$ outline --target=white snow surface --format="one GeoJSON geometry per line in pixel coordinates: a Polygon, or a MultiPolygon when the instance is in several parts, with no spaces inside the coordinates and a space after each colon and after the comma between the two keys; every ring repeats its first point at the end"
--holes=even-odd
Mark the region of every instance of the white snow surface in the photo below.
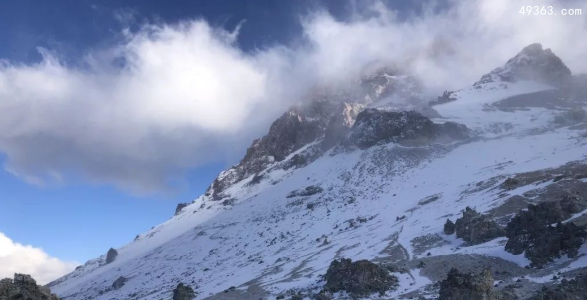
{"type": "MultiPolygon", "coordinates": [[[[545,109],[531,109],[514,113],[488,109],[487,105],[509,96],[549,89],[550,87],[530,82],[508,83],[496,82],[460,90],[454,94],[458,100],[433,107],[447,118],[433,121],[439,122],[452,121],[464,124],[478,132],[480,138],[458,145],[435,145],[413,148],[390,144],[349,152],[326,153],[308,166],[294,170],[273,170],[260,184],[248,186],[248,178],[230,187],[225,193],[236,199],[234,206],[226,206],[206,196],[201,196],[179,214],[142,235],[136,240],[117,250],[119,255],[113,263],[104,266],[105,256],[90,261],[51,287],[53,292],[65,299],[171,299],[172,291],[180,281],[194,287],[200,300],[222,292],[232,286],[243,290],[253,283],[269,292],[269,299],[291,288],[319,288],[325,283],[319,279],[335,258],[372,259],[385,257],[384,249],[389,246],[394,235],[412,259],[416,256],[411,242],[414,238],[430,234],[440,234],[447,216],[455,216],[467,206],[486,212],[506,200],[492,189],[475,192],[476,183],[497,176],[557,167],[571,161],[586,159],[587,143],[577,138],[578,131],[564,128],[535,131],[547,127],[552,120],[552,112],[545,109]],[[286,198],[287,193],[317,184],[325,191],[311,196],[286,198]],[[129,280],[120,290],[108,290],[119,276],[125,276],[129,280]],[[424,205],[417,204],[421,200],[436,193],[440,199],[424,205]],[[489,129],[501,124],[512,124],[497,132],[489,129]],[[349,220],[354,220],[355,226],[350,226],[349,220]]],[[[463,241],[442,235],[448,243],[432,250],[436,254],[473,253],[502,258],[522,266],[530,264],[522,255],[512,255],[503,250],[503,239],[497,239],[484,244],[470,247],[458,247],[463,241]]],[[[387,293],[383,298],[390,299],[407,291],[419,289],[432,282],[414,269],[410,275],[397,273],[400,283],[399,291],[387,293]]],[[[568,267],[587,267],[587,259],[581,258],[568,267]]],[[[527,187],[507,192],[512,195],[524,192],[527,187]]]]}

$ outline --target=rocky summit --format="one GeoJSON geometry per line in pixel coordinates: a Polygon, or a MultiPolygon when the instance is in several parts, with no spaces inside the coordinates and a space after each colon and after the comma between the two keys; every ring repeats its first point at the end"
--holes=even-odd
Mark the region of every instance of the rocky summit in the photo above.
{"type": "Polygon", "coordinates": [[[35,280],[31,276],[23,274],[15,274],[13,279],[8,278],[0,280],[0,300],[60,300],[55,294],[52,294],[49,288],[37,285],[35,280]]]}
{"type": "Polygon", "coordinates": [[[241,161],[220,173],[202,196],[176,208],[175,215],[120,247],[89,261],[48,286],[64,300],[146,299],[248,300],[457,299],[583,299],[587,257],[587,119],[584,112],[587,107],[587,75],[573,75],[563,61],[551,51],[536,43],[522,49],[503,65],[481,77],[475,84],[428,95],[426,83],[393,67],[378,68],[337,89],[316,88],[275,120],[265,135],[253,141],[241,161]]]}

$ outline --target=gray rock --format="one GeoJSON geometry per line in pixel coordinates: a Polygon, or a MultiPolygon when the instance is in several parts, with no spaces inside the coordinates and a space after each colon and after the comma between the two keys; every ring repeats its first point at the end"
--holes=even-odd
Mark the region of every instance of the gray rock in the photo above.
{"type": "Polygon", "coordinates": [[[184,208],[190,204],[188,203],[180,203],[176,205],[175,215],[178,215],[182,210],[184,208]]]}
{"type": "Polygon", "coordinates": [[[292,191],[286,196],[286,198],[290,198],[304,196],[309,196],[317,194],[323,192],[323,190],[320,186],[314,185],[310,186],[308,186],[304,189],[292,191]]]}
{"type": "Polygon", "coordinates": [[[121,276],[113,282],[112,287],[113,289],[117,290],[123,287],[127,281],[127,279],[125,277],[121,276]]]}
{"type": "Polygon", "coordinates": [[[112,248],[111,247],[107,253],[106,258],[106,264],[112,263],[116,258],[118,256],[118,252],[114,249],[112,248]]]}
{"type": "Polygon", "coordinates": [[[414,111],[393,112],[375,109],[367,109],[358,114],[354,125],[349,133],[342,142],[345,146],[354,146],[364,149],[382,143],[393,143],[426,144],[433,142],[444,141],[464,140],[469,137],[469,130],[463,125],[455,123],[449,122],[442,124],[435,124],[429,119],[414,111]]]}
{"type": "Polygon", "coordinates": [[[358,298],[365,297],[377,292],[381,294],[396,287],[398,282],[397,277],[390,275],[385,268],[366,260],[361,260],[354,262],[350,259],[343,259],[339,260],[334,260],[330,265],[324,277],[326,281],[325,290],[329,292],[334,292],[345,291],[349,293],[352,298],[358,298]]]}
{"type": "Polygon", "coordinates": [[[175,289],[173,291],[173,300],[190,300],[194,298],[195,294],[194,290],[190,287],[181,283],[179,283],[175,289]]]}
{"type": "Polygon", "coordinates": [[[455,224],[449,219],[448,218],[444,226],[444,232],[446,235],[450,235],[454,234],[456,229],[455,228],[455,224]]]}
{"type": "Polygon", "coordinates": [[[578,254],[578,250],[587,238],[587,233],[583,227],[575,225],[572,221],[564,224],[560,223],[574,214],[585,209],[585,202],[579,197],[568,195],[559,201],[544,202],[537,205],[529,204],[527,211],[520,211],[508,224],[506,228],[506,234],[508,241],[505,246],[505,250],[513,254],[518,255],[523,253],[532,262],[532,266],[541,267],[564,254],[566,254],[570,257],[574,257],[578,254]],[[558,223],[555,227],[550,225],[558,223]]]}
{"type": "Polygon", "coordinates": [[[439,300],[499,300],[499,294],[493,290],[493,285],[494,281],[491,272],[487,269],[483,270],[480,274],[476,275],[460,273],[458,270],[454,268],[450,270],[446,279],[442,281],[440,285],[439,300]]]}
{"type": "Polygon", "coordinates": [[[463,212],[463,216],[456,221],[455,228],[457,238],[461,238],[472,245],[480,244],[505,235],[505,231],[487,215],[483,215],[468,207],[463,212]]]}
{"type": "Polygon", "coordinates": [[[454,92],[452,91],[444,91],[442,95],[437,97],[437,99],[435,100],[430,101],[429,105],[432,106],[450,102],[458,100],[454,97],[453,96],[454,92]]]}

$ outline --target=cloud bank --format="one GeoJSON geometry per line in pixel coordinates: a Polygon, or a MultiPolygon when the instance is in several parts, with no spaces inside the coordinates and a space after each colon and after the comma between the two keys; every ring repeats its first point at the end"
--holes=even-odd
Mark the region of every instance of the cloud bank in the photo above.
{"type": "MultiPolygon", "coordinates": [[[[304,33],[295,43],[244,53],[235,42],[238,33],[211,27],[204,19],[174,24],[150,24],[135,32],[125,31],[121,43],[87,54],[81,66],[66,66],[56,53],[41,48],[43,59],[39,64],[23,65],[5,61],[0,64],[0,150],[7,158],[5,169],[32,184],[51,185],[78,179],[100,184],[110,184],[136,194],[158,193],[183,184],[185,172],[211,162],[235,163],[254,138],[264,135],[270,122],[290,105],[300,100],[315,86],[343,84],[370,69],[386,65],[399,66],[419,76],[431,91],[458,88],[476,81],[480,76],[501,65],[528,44],[539,42],[559,55],[575,73],[587,71],[583,55],[587,50],[587,25],[584,16],[524,16],[518,13],[524,1],[499,0],[457,1],[442,7],[429,3],[419,15],[407,16],[388,9],[380,2],[373,2],[357,11],[347,20],[337,20],[324,11],[317,11],[300,17],[304,33]]],[[[585,2],[540,0],[529,5],[553,5],[557,11],[563,8],[581,8],[587,13],[585,2]]]]}
{"type": "Polygon", "coordinates": [[[22,273],[31,275],[39,284],[43,285],[64,275],[72,271],[78,263],[71,262],[65,262],[55,258],[51,257],[41,249],[28,245],[23,245],[16,243],[0,232],[0,267],[0,279],[5,278],[13,278],[14,273],[22,273]]]}

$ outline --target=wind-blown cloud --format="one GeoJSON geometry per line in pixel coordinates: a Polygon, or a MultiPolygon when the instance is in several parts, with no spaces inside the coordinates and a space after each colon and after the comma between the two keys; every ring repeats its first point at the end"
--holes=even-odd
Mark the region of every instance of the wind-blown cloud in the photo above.
{"type": "Polygon", "coordinates": [[[31,275],[36,280],[38,284],[45,284],[62,276],[72,271],[78,263],[72,262],[65,262],[50,256],[41,249],[28,245],[22,245],[13,241],[2,233],[0,231],[0,267],[0,279],[5,278],[12,278],[15,273],[22,273],[31,275]]]}
{"type": "MultiPolygon", "coordinates": [[[[0,68],[0,149],[7,157],[6,170],[34,184],[52,184],[79,178],[101,184],[111,184],[134,193],[160,192],[182,183],[185,172],[212,161],[235,162],[252,140],[265,132],[271,120],[293,103],[303,98],[314,86],[343,84],[368,70],[385,65],[399,66],[421,77],[431,90],[454,89],[473,82],[483,74],[500,65],[529,43],[540,42],[563,58],[574,72],[587,72],[583,55],[587,49],[585,17],[565,16],[523,16],[518,13],[524,1],[496,0],[450,1],[448,7],[427,6],[422,14],[409,17],[402,16],[377,2],[372,2],[346,20],[337,20],[321,10],[302,17],[303,35],[297,43],[244,53],[235,42],[238,31],[230,32],[212,27],[202,20],[172,24],[147,25],[137,32],[124,32],[124,40],[108,49],[89,53],[81,66],[68,66],[61,62],[58,54],[42,49],[43,61],[32,66],[4,62],[0,68]]],[[[557,11],[563,8],[581,8],[587,13],[585,2],[538,0],[529,5],[553,5],[557,11]]]]}

